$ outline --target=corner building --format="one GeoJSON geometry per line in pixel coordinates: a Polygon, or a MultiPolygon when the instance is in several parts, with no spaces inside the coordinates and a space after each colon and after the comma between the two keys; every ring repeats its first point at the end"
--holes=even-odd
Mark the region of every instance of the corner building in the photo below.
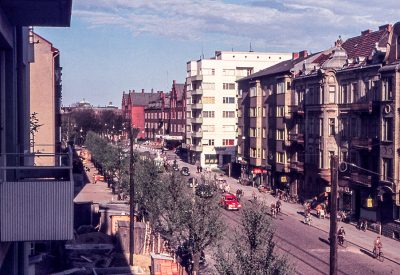
{"type": "Polygon", "coordinates": [[[236,52],[229,52],[217,51],[214,57],[207,59],[202,59],[195,61],[189,61],[187,64],[187,71],[186,86],[187,94],[185,142],[182,146],[188,150],[188,161],[192,163],[199,161],[202,166],[210,166],[214,167],[228,165],[236,160],[237,130],[236,124],[237,112],[237,87],[236,80],[247,76],[279,62],[291,58],[291,54],[287,53],[236,52]]]}

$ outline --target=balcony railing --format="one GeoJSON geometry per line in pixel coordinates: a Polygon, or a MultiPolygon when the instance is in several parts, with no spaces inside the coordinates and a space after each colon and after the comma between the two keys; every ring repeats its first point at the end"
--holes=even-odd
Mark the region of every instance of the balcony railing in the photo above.
{"type": "Polygon", "coordinates": [[[358,148],[371,150],[372,148],[372,140],[371,138],[355,137],[351,139],[351,145],[354,147],[358,148]]]}
{"type": "Polygon", "coordinates": [[[202,81],[203,79],[203,75],[197,74],[199,75],[192,76],[192,81],[202,81]]]}
{"type": "Polygon", "coordinates": [[[203,133],[200,129],[200,131],[193,131],[192,133],[192,137],[197,138],[202,138],[203,137],[203,133]]]}
{"type": "Polygon", "coordinates": [[[303,116],[304,114],[304,110],[303,106],[294,105],[290,105],[292,106],[289,106],[288,112],[292,114],[303,116]]]}
{"type": "Polygon", "coordinates": [[[191,148],[192,151],[198,152],[202,152],[203,149],[202,145],[192,145],[191,148]]]}
{"type": "Polygon", "coordinates": [[[203,122],[203,118],[201,117],[195,117],[197,118],[192,118],[191,121],[192,124],[202,124],[203,122]]]}
{"type": "Polygon", "coordinates": [[[73,209],[74,187],[72,171],[72,152],[70,149],[69,153],[63,154],[2,154],[0,160],[1,164],[0,169],[0,213],[1,217],[0,224],[0,241],[28,241],[51,240],[67,240],[73,238],[73,209]],[[50,158],[54,165],[40,165],[40,163],[50,163],[36,161],[42,158],[50,158]]]}
{"type": "Polygon", "coordinates": [[[343,177],[357,184],[369,187],[371,187],[372,179],[371,181],[371,176],[357,173],[352,173],[348,176],[343,177]]]}
{"type": "Polygon", "coordinates": [[[191,105],[191,109],[203,109],[203,104],[201,103],[192,103],[191,105]]]}
{"type": "Polygon", "coordinates": [[[301,133],[289,133],[288,137],[289,141],[296,143],[303,144],[304,144],[304,135],[301,133]]]}
{"type": "Polygon", "coordinates": [[[304,162],[296,161],[291,161],[290,164],[290,169],[291,169],[298,172],[304,172],[304,162]]]}
{"type": "Polygon", "coordinates": [[[191,93],[193,95],[202,95],[203,93],[203,89],[194,89],[196,90],[192,90],[191,93]]]}

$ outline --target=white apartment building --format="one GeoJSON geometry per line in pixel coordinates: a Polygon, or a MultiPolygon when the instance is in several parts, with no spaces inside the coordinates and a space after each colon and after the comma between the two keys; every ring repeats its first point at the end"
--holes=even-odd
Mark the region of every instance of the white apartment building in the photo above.
{"type": "Polygon", "coordinates": [[[187,100],[186,142],[182,145],[188,149],[188,161],[194,163],[199,160],[202,167],[210,166],[213,167],[224,165],[235,161],[235,156],[237,141],[237,94],[238,94],[236,81],[241,78],[281,62],[293,58],[291,53],[238,52],[230,52],[216,51],[215,56],[209,59],[203,59],[187,62],[187,76],[186,80],[187,100]]]}

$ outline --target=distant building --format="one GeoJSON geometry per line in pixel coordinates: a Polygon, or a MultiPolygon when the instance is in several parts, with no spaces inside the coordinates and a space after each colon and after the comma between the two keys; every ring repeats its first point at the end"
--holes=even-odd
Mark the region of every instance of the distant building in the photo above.
{"type": "Polygon", "coordinates": [[[154,100],[148,103],[148,104],[144,109],[145,115],[144,113],[145,119],[145,138],[149,140],[157,141],[161,142],[165,134],[168,127],[169,111],[169,95],[161,91],[157,91],[158,97],[154,100]]]}
{"type": "Polygon", "coordinates": [[[123,92],[122,101],[122,110],[124,118],[130,120],[133,128],[139,129],[139,134],[138,132],[137,138],[141,139],[145,139],[145,107],[149,105],[149,103],[155,101],[160,96],[156,93],[145,93],[143,88],[141,93],[136,93],[135,90],[129,90],[129,93],[123,92]]]}
{"type": "Polygon", "coordinates": [[[291,54],[287,53],[236,52],[225,52],[217,51],[214,57],[207,59],[202,59],[195,61],[188,61],[187,66],[186,91],[187,89],[186,139],[183,145],[189,151],[188,160],[192,162],[200,161],[202,166],[208,165],[212,166],[227,165],[236,160],[237,131],[236,122],[237,114],[236,110],[237,106],[237,87],[236,80],[244,77],[280,62],[291,58],[291,54]]]}

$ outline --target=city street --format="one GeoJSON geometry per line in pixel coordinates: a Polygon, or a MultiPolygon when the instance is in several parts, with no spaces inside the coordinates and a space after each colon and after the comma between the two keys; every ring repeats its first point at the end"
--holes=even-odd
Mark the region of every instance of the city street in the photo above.
{"type": "MultiPolygon", "coordinates": [[[[329,245],[328,241],[329,221],[328,219],[323,220],[313,217],[312,226],[308,226],[303,223],[302,206],[297,204],[283,203],[282,212],[273,222],[277,244],[278,252],[287,257],[289,261],[295,268],[297,274],[325,274],[329,273],[329,245]]],[[[338,226],[343,226],[346,231],[346,236],[349,241],[345,248],[339,246],[338,257],[339,274],[396,274],[400,266],[400,260],[397,253],[399,245],[397,241],[381,236],[383,243],[385,256],[387,257],[383,263],[375,259],[371,256],[372,244],[376,234],[369,231],[365,232],[359,231],[351,224],[341,224],[338,226]]],[[[236,179],[225,177],[231,188],[233,193],[239,188],[244,189],[244,199],[242,200],[245,208],[251,206],[250,198],[254,187],[238,185],[236,179]]],[[[223,210],[224,218],[228,226],[228,230],[234,230],[240,223],[240,211],[231,212],[223,210]]],[[[191,174],[196,177],[200,176],[196,171],[196,167],[185,162],[177,158],[179,167],[187,166],[190,170],[191,174]]],[[[210,255],[207,255],[207,265],[203,271],[203,275],[213,271],[213,260],[210,255]]],[[[268,203],[277,200],[268,194],[262,194],[257,192],[258,199],[268,203]]],[[[168,159],[175,159],[176,155],[170,151],[167,154],[168,159]]],[[[232,234],[226,234],[227,239],[232,238],[232,234]]],[[[148,150],[147,148],[141,147],[139,151],[148,150]]]]}

